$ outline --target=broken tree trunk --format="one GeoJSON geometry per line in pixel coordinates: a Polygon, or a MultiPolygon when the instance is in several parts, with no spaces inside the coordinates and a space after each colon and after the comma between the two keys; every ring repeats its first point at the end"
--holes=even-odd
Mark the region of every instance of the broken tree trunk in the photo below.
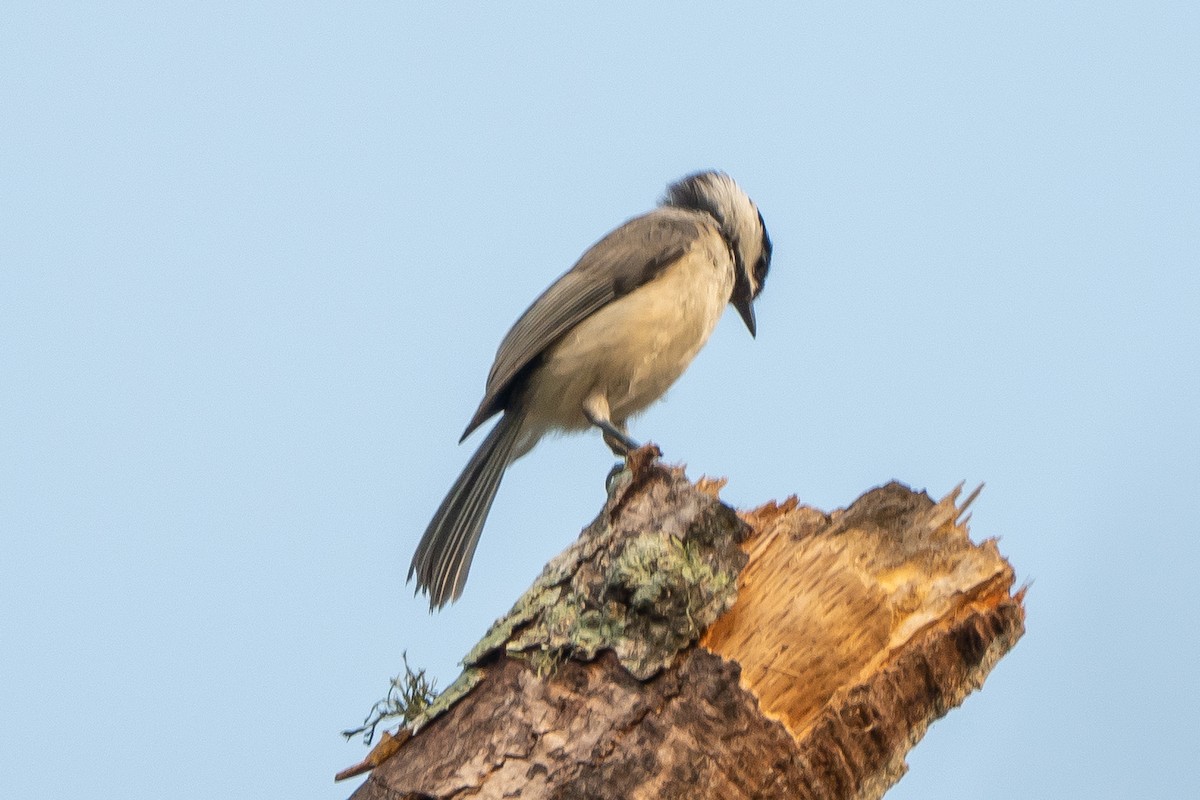
{"type": "Polygon", "coordinates": [[[739,515],[716,499],[720,484],[702,479],[693,486],[679,469],[658,465],[649,446],[630,456],[629,468],[617,477],[601,514],[464,660],[465,673],[432,705],[340,778],[374,769],[352,800],[419,798],[878,798],[904,774],[904,756],[930,725],[974,690],[1023,633],[1022,592],[1013,593],[1014,574],[991,540],[975,546],[968,536],[957,489],[938,503],[895,482],[868,492],[846,509],[827,514],[790,499],[739,515]]]}

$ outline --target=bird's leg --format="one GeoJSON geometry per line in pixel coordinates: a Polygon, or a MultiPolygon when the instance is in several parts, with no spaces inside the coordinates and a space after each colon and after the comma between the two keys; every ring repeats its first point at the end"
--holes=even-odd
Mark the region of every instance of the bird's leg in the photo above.
{"type": "Polygon", "coordinates": [[[628,453],[638,448],[638,444],[629,437],[625,425],[617,422],[610,422],[609,427],[615,430],[615,435],[607,428],[601,425],[602,438],[616,456],[622,459],[614,464],[606,476],[605,483],[606,493],[611,496],[622,479],[628,480],[629,468],[626,460],[628,453]]]}
{"type": "Polygon", "coordinates": [[[583,405],[583,413],[590,423],[601,430],[605,442],[617,457],[625,458],[629,452],[637,449],[641,446],[627,434],[624,423],[616,424],[611,420],[607,398],[603,394],[595,393],[587,398],[583,405]]]}
{"type": "Polygon", "coordinates": [[[630,437],[624,425],[620,425],[613,423],[610,428],[601,427],[603,440],[618,457],[624,458],[630,451],[638,449],[640,445],[630,437]]]}
{"type": "Polygon", "coordinates": [[[616,456],[626,458],[630,452],[638,449],[641,445],[633,439],[623,430],[607,420],[592,420],[592,424],[598,427],[602,432],[602,438],[616,456]]]}

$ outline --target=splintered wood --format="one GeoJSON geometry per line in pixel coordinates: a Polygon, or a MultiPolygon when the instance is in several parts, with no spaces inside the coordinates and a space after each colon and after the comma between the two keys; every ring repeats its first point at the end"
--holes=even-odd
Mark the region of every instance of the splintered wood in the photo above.
{"type": "MultiPolygon", "coordinates": [[[[959,489],[936,503],[924,494],[895,483],[869,491],[846,509],[827,514],[790,500],[738,515],[750,527],[738,545],[749,558],[736,577],[736,601],[680,649],[668,651],[658,672],[639,680],[616,655],[622,647],[563,649],[552,670],[534,668],[527,654],[498,644],[472,665],[471,690],[410,736],[402,730],[396,752],[363,763],[376,769],[353,798],[681,798],[878,798],[904,773],[904,756],[932,723],[982,684],[988,672],[1023,633],[1022,591],[1013,594],[1014,574],[993,541],[972,544],[962,516],[973,496],[958,505],[959,489]]],[[[577,584],[542,582],[541,594],[571,585],[558,603],[576,604],[587,613],[561,616],[554,607],[540,616],[622,621],[608,633],[661,629],[671,617],[637,628],[630,614],[657,614],[657,610],[622,605],[629,593],[610,577],[624,541],[646,526],[678,532],[682,573],[726,585],[723,571],[701,568],[715,531],[740,525],[716,497],[722,482],[702,479],[694,486],[677,470],[647,461],[612,498],[575,547],[580,563],[560,574],[593,575],[591,595],[577,584]]],[[[682,626],[697,624],[688,606],[682,626]]]]}
{"type": "Polygon", "coordinates": [[[978,490],[958,506],[959,488],[936,504],[896,482],[867,493],[847,509],[827,515],[789,500],[781,506],[770,504],[742,516],[757,532],[743,544],[752,556],[740,575],[738,603],[704,633],[699,645],[742,666],[740,685],[755,696],[764,714],[783,723],[795,740],[814,797],[879,797],[904,773],[903,757],[931,723],[981,685],[989,670],[1023,633],[1023,592],[1011,595],[1015,574],[992,540],[974,545],[961,518],[978,490]]]}

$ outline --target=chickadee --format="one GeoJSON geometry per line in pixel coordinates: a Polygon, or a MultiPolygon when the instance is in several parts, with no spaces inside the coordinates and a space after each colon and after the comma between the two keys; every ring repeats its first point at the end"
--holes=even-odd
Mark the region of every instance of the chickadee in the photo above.
{"type": "Polygon", "coordinates": [[[460,597],[482,529],[506,467],[532,449],[548,432],[598,428],[614,454],[623,457],[639,446],[626,431],[627,420],[653,404],[679,378],[712,333],[727,303],[734,305],[752,336],[757,332],[753,301],[762,292],[773,248],[758,207],[729,176],[721,172],[699,172],[670,185],[658,208],[621,225],[594,245],[526,310],[502,341],[487,380],[485,394],[459,443],[495,414],[503,414],[463,470],[429,524],[415,552],[407,577],[429,594],[432,610],[460,597]]]}

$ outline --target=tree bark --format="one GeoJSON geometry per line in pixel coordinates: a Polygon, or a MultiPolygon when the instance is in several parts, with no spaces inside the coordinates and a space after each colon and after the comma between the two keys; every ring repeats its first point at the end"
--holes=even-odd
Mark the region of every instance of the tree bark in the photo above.
{"type": "Polygon", "coordinates": [[[1013,594],[1014,574],[992,540],[973,545],[968,536],[958,489],[938,502],[895,482],[867,492],[847,508],[827,514],[790,499],[738,515],[717,499],[718,481],[688,482],[681,469],[659,465],[651,446],[634,453],[599,516],[465,659],[463,675],[424,715],[379,744],[365,762],[341,777],[374,769],[352,800],[451,798],[878,798],[904,774],[904,756],[930,725],[974,690],[1023,633],[1023,589],[1013,594]]]}

